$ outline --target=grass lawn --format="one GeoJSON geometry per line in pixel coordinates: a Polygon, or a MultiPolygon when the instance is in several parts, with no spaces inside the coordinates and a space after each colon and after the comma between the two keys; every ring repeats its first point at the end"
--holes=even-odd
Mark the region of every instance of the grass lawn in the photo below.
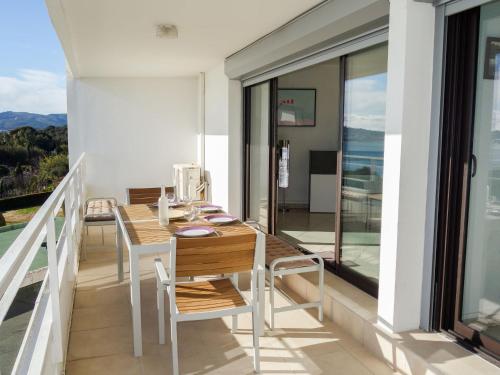
{"type": "Polygon", "coordinates": [[[7,211],[3,213],[7,225],[12,224],[25,223],[31,220],[31,219],[36,213],[41,206],[35,206],[33,207],[26,208],[15,210],[7,211]]]}

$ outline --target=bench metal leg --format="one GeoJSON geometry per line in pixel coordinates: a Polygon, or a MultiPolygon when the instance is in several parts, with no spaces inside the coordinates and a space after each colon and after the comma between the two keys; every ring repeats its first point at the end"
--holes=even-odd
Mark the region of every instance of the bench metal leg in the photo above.
{"type": "Polygon", "coordinates": [[[323,320],[323,314],[324,290],[324,269],[322,266],[319,271],[319,286],[318,284],[319,292],[319,303],[320,303],[318,311],[318,320],[322,322],[323,320]]]}
{"type": "Polygon", "coordinates": [[[275,276],[273,271],[271,269],[270,276],[270,329],[272,330],[274,329],[274,325],[275,311],[274,312],[275,306],[274,302],[275,282],[275,276]]]}

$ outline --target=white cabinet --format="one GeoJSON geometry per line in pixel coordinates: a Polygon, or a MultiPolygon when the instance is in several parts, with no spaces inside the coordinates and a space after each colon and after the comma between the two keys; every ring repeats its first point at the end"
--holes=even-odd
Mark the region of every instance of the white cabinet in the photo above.
{"type": "Polygon", "coordinates": [[[336,201],[337,179],[337,174],[310,174],[310,197],[309,208],[310,212],[327,213],[332,213],[336,212],[336,201]]]}

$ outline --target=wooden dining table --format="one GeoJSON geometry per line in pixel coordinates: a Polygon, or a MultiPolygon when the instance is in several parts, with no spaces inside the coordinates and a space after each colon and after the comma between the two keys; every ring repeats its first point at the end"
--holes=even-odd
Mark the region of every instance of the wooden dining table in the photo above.
{"type": "MultiPolygon", "coordinates": [[[[170,240],[177,230],[189,226],[203,225],[216,227],[215,236],[228,236],[252,233],[255,229],[246,224],[239,221],[231,224],[221,225],[214,225],[204,219],[204,215],[199,215],[194,221],[178,220],[171,220],[168,226],[160,226],[158,220],[158,210],[151,205],[138,204],[134,205],[119,206],[114,209],[116,220],[116,239],[118,278],[120,282],[124,280],[123,263],[124,244],[128,250],[130,278],[133,336],[134,356],[143,356],[142,339],[140,281],[140,257],[146,255],[168,253],[170,249],[170,240]]],[[[265,285],[265,246],[257,247],[256,260],[258,264],[259,274],[259,279],[258,285],[265,285]]],[[[258,290],[259,331],[262,336],[264,331],[265,309],[265,288],[263,287],[258,290]]],[[[176,241],[184,241],[182,237],[176,241]]]]}

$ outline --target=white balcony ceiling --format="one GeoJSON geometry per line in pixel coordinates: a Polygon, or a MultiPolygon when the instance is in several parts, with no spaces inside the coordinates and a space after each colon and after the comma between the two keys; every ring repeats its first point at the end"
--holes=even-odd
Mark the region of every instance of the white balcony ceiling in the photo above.
{"type": "Polygon", "coordinates": [[[190,76],[208,70],[226,57],[287,22],[323,0],[86,0],[82,1],[66,0],[46,0],[49,12],[64,49],[72,74],[77,77],[135,77],[190,76]],[[156,37],[156,28],[157,24],[175,24],[178,29],[178,39],[164,39],[156,37]]]}

